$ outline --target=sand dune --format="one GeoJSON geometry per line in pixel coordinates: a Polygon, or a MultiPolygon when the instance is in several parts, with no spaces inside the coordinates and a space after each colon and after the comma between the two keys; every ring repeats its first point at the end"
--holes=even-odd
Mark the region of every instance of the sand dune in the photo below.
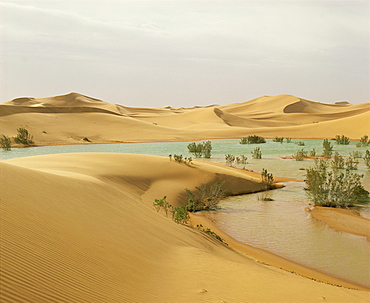
{"type": "Polygon", "coordinates": [[[163,214],[155,211],[152,206],[153,199],[167,195],[170,202],[176,205],[183,203],[184,188],[193,188],[201,184],[225,180],[227,188],[232,194],[260,190],[259,178],[254,174],[215,164],[196,161],[192,167],[174,162],[165,157],[119,154],[90,154],[67,154],[22,158],[0,162],[1,210],[1,279],[0,302],[323,302],[366,302],[370,297],[369,293],[321,283],[257,262],[195,229],[177,224],[163,214]]]}
{"type": "Polygon", "coordinates": [[[112,104],[75,93],[71,93],[66,95],[46,98],[19,98],[0,104],[0,125],[2,134],[11,137],[16,135],[16,129],[21,126],[27,127],[33,135],[37,145],[81,143],[87,143],[82,139],[87,138],[94,143],[135,142],[214,139],[219,138],[238,138],[255,134],[267,137],[281,136],[295,138],[331,138],[343,134],[356,141],[370,130],[370,103],[365,103],[354,105],[341,102],[334,104],[327,104],[305,100],[297,97],[286,95],[259,98],[245,102],[220,106],[214,105],[205,107],[173,108],[169,106],[158,108],[148,108],[128,107],[112,104]]]}

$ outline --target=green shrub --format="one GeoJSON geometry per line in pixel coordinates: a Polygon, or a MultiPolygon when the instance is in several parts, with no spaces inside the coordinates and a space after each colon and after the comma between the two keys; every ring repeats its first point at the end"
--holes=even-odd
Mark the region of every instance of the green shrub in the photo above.
{"type": "Polygon", "coordinates": [[[302,149],[298,151],[297,152],[293,157],[297,160],[295,161],[303,161],[306,156],[307,158],[307,152],[302,149]]]}
{"type": "Polygon", "coordinates": [[[315,157],[316,155],[316,151],[314,147],[310,152],[310,156],[315,157]]]}
{"type": "Polygon", "coordinates": [[[290,138],[286,138],[286,142],[289,143],[291,143],[292,139],[290,138]]]}
{"type": "Polygon", "coordinates": [[[278,142],[283,143],[284,139],[284,137],[275,137],[273,140],[273,142],[278,142]]]}
{"type": "Polygon", "coordinates": [[[265,186],[265,189],[270,189],[274,188],[273,182],[274,180],[273,174],[268,172],[267,170],[263,168],[261,174],[262,182],[265,186]]]}
{"type": "Polygon", "coordinates": [[[350,156],[356,159],[362,158],[362,153],[359,151],[352,151],[350,154],[350,156]]]}
{"type": "Polygon", "coordinates": [[[260,147],[256,147],[252,153],[251,151],[252,157],[252,158],[257,159],[261,159],[262,157],[262,153],[260,149],[260,147]]]}
{"type": "Polygon", "coordinates": [[[302,141],[298,141],[296,144],[299,146],[305,146],[305,143],[302,141]]]}
{"type": "Polygon", "coordinates": [[[163,208],[165,211],[166,215],[168,215],[168,212],[172,209],[172,205],[169,204],[166,200],[167,197],[165,196],[161,199],[155,199],[154,203],[153,201],[153,205],[157,210],[158,213],[161,208],[163,208]]]}
{"type": "Polygon", "coordinates": [[[231,155],[232,154],[229,154],[225,155],[225,157],[226,165],[231,166],[232,166],[235,160],[235,156],[231,155]]]}
{"type": "Polygon", "coordinates": [[[197,158],[201,157],[202,153],[202,143],[196,143],[195,142],[188,144],[188,146],[187,147],[189,152],[191,153],[197,158]]]}
{"type": "Polygon", "coordinates": [[[202,147],[202,153],[204,158],[211,158],[211,152],[212,148],[211,141],[205,141],[207,142],[203,142],[202,147]]]}
{"type": "Polygon", "coordinates": [[[178,207],[174,207],[172,211],[173,215],[173,217],[172,215],[174,221],[179,224],[186,224],[190,218],[189,215],[188,211],[187,206],[180,206],[178,207]]]}
{"type": "Polygon", "coordinates": [[[350,170],[357,170],[358,166],[358,164],[359,162],[355,160],[352,156],[350,156],[346,159],[345,164],[347,169],[350,170]]]}
{"type": "Polygon", "coordinates": [[[266,143],[266,140],[262,137],[255,135],[250,135],[252,136],[245,137],[241,139],[239,143],[242,144],[259,144],[266,143]]]}
{"type": "Polygon", "coordinates": [[[228,245],[222,238],[210,229],[209,228],[205,229],[204,229],[202,224],[198,224],[196,227],[206,233],[214,237],[221,242],[227,245],[228,245]]]}
{"type": "Polygon", "coordinates": [[[222,184],[216,183],[210,186],[206,185],[199,186],[201,187],[196,187],[196,191],[194,193],[187,188],[186,192],[188,199],[187,209],[192,212],[196,211],[205,210],[212,210],[217,208],[217,205],[221,199],[225,197],[225,193],[222,188],[222,184]]]}
{"type": "Polygon", "coordinates": [[[34,144],[33,137],[34,136],[30,135],[27,129],[21,127],[17,129],[18,133],[16,137],[14,137],[14,141],[19,144],[22,144],[26,146],[30,146],[30,145],[34,144]]]}
{"type": "Polygon", "coordinates": [[[275,138],[271,140],[274,142],[278,142],[283,143],[284,141],[284,137],[275,137],[275,138]]]}
{"type": "Polygon", "coordinates": [[[211,154],[212,146],[211,141],[205,141],[207,142],[197,143],[193,142],[193,143],[188,144],[187,149],[188,147],[188,151],[198,158],[203,156],[205,158],[211,158],[211,154]]]}
{"type": "Polygon", "coordinates": [[[360,143],[359,141],[356,145],[356,147],[366,147],[370,145],[370,140],[369,140],[367,135],[364,135],[364,136],[360,138],[360,143]]]}
{"type": "Polygon", "coordinates": [[[369,170],[370,168],[370,151],[368,150],[366,150],[364,158],[363,158],[365,162],[365,164],[369,170]]]}
{"type": "Polygon", "coordinates": [[[344,171],[336,170],[330,171],[328,168],[330,163],[326,160],[315,160],[315,166],[306,170],[306,182],[308,186],[307,195],[313,201],[316,206],[339,207],[347,207],[354,204],[363,204],[369,202],[369,192],[364,189],[361,183],[361,179],[364,175],[359,175],[351,172],[347,169],[344,171]]]}
{"type": "Polygon", "coordinates": [[[0,145],[3,150],[7,151],[11,150],[11,140],[10,138],[5,136],[6,135],[2,135],[2,138],[0,138],[0,145]]]}
{"type": "Polygon", "coordinates": [[[237,163],[238,164],[246,164],[247,162],[247,157],[244,155],[240,155],[240,157],[236,157],[235,159],[237,163]]]}
{"type": "Polygon", "coordinates": [[[324,147],[323,153],[323,157],[327,159],[331,158],[333,147],[329,141],[328,139],[324,139],[323,144],[323,149],[324,147]]]}
{"type": "Polygon", "coordinates": [[[331,165],[333,170],[338,169],[344,169],[345,163],[344,158],[337,152],[336,152],[333,159],[332,158],[331,165]]]}
{"type": "Polygon", "coordinates": [[[349,142],[349,137],[347,137],[343,135],[339,136],[341,135],[336,135],[335,139],[337,144],[346,145],[347,145],[351,142],[349,142]]]}

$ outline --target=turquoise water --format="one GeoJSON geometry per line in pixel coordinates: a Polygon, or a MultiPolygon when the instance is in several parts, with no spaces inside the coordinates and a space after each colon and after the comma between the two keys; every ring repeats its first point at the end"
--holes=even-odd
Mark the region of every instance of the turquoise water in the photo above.
{"type": "MultiPolygon", "coordinates": [[[[221,202],[219,210],[207,214],[216,225],[236,239],[242,242],[267,250],[304,265],[364,286],[370,287],[370,243],[361,237],[338,231],[313,218],[303,209],[310,204],[303,189],[305,183],[299,182],[287,182],[285,188],[268,192],[275,201],[267,202],[258,201],[258,194],[254,194],[228,198],[221,202]]],[[[280,156],[291,156],[299,150],[303,149],[309,153],[314,147],[318,155],[322,153],[322,140],[295,140],[291,143],[276,143],[271,140],[264,144],[241,145],[237,139],[212,140],[212,158],[203,160],[225,164],[225,154],[232,154],[236,156],[242,154],[248,157],[248,163],[235,166],[261,172],[263,167],[276,176],[289,177],[304,179],[305,175],[305,169],[313,165],[313,160],[297,161],[293,159],[281,159],[280,156]],[[251,158],[251,153],[255,147],[260,147],[262,152],[262,159],[256,160],[251,158]],[[306,146],[299,146],[293,142],[303,141],[306,146]]],[[[10,151],[0,151],[0,160],[37,155],[65,153],[90,152],[133,153],[166,156],[170,154],[181,154],[185,157],[193,156],[187,152],[187,142],[153,143],[103,144],[96,145],[92,144],[38,147],[14,149],[10,151]]],[[[354,151],[360,151],[364,155],[366,148],[357,148],[354,141],[347,145],[338,145],[333,142],[333,152],[338,152],[342,155],[347,156],[354,151]]],[[[357,173],[364,174],[363,183],[364,187],[370,191],[370,173],[361,158],[357,173]]],[[[364,208],[360,214],[370,219],[370,208],[364,208]]]]}

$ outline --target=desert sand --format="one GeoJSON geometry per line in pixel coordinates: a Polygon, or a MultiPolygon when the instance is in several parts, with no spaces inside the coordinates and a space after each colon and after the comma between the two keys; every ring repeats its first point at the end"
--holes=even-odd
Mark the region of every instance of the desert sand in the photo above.
{"type": "MultiPolygon", "coordinates": [[[[194,161],[193,165],[178,164],[166,157],[120,154],[66,154],[21,158],[0,162],[0,226],[0,261],[1,279],[0,302],[323,302],[366,302],[370,300],[370,292],[361,287],[320,273],[258,249],[239,243],[219,230],[202,216],[191,215],[191,223],[209,227],[227,240],[229,247],[193,227],[177,224],[163,212],[155,212],[153,201],[167,195],[167,201],[176,206],[185,203],[185,188],[192,189],[199,185],[225,181],[224,188],[232,194],[240,194],[258,191],[263,188],[258,174],[213,163],[194,161]]],[[[18,126],[26,127],[34,137],[35,145],[70,144],[86,143],[85,138],[94,143],[171,141],[188,141],[217,138],[238,138],[255,134],[267,137],[281,136],[295,138],[331,138],[340,133],[357,140],[369,131],[370,103],[354,105],[345,103],[329,104],[314,102],[288,95],[265,97],[232,105],[184,108],[135,108],[116,105],[75,93],[47,98],[19,98],[0,104],[0,135],[15,136],[18,126]]],[[[328,221],[338,216],[332,212],[321,220],[328,221]]],[[[315,218],[324,213],[319,209],[315,210],[315,218]]],[[[359,221],[352,217],[352,228],[359,221]]]]}
{"type": "MultiPolygon", "coordinates": [[[[237,249],[229,238],[230,247],[194,228],[174,223],[171,218],[153,208],[153,201],[166,195],[169,202],[175,205],[184,204],[184,189],[225,180],[225,187],[233,194],[246,193],[262,189],[260,179],[248,172],[211,163],[196,161],[190,166],[171,161],[167,157],[121,154],[90,153],[86,154],[65,154],[20,158],[1,162],[1,273],[2,277],[1,302],[232,302],[364,302],[370,299],[369,291],[346,288],[362,288],[311,272],[307,276],[334,284],[343,284],[347,287],[340,287],[320,282],[259,262],[248,256],[248,250],[237,249]]],[[[279,262],[268,256],[263,261],[279,262]]],[[[295,271],[294,263],[289,270],[295,271]]]]}
{"type": "Polygon", "coordinates": [[[306,209],[312,216],[324,222],[330,226],[339,230],[362,236],[366,237],[370,243],[370,220],[360,216],[352,210],[348,209],[331,208],[323,207],[316,207],[312,209],[306,209]]]}
{"type": "Polygon", "coordinates": [[[160,108],[135,108],[112,104],[76,93],[71,93],[66,95],[46,98],[19,98],[0,104],[0,133],[10,137],[15,136],[20,126],[26,127],[34,137],[36,145],[67,144],[86,143],[85,138],[94,143],[173,141],[189,141],[205,139],[230,138],[239,138],[253,134],[270,137],[280,136],[294,138],[332,138],[336,135],[344,135],[354,140],[361,138],[370,129],[370,103],[365,103],[353,105],[345,103],[329,104],[310,101],[289,95],[283,95],[268,97],[262,97],[241,103],[226,105],[214,105],[205,107],[173,108],[169,106],[160,108]]]}

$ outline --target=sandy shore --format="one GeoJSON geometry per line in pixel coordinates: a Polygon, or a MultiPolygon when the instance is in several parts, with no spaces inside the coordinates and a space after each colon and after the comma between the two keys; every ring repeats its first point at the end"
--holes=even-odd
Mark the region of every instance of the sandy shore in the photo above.
{"type": "Polygon", "coordinates": [[[306,278],[278,268],[286,268],[290,271],[333,284],[355,287],[328,277],[318,276],[314,271],[302,272],[302,267],[287,260],[278,260],[268,253],[248,248],[228,238],[229,247],[196,229],[175,223],[163,213],[157,213],[152,206],[153,201],[166,195],[169,202],[176,206],[184,203],[184,192],[186,188],[192,189],[202,184],[212,184],[217,181],[225,181],[225,187],[232,194],[246,193],[260,190],[262,185],[255,174],[211,163],[196,162],[191,166],[177,163],[165,157],[121,154],[65,154],[20,158],[0,162],[1,182],[1,289],[0,298],[2,302],[49,302],[53,301],[78,302],[303,302],[365,302],[370,299],[370,292],[340,287],[306,278]]]}
{"type": "Polygon", "coordinates": [[[342,231],[366,237],[370,243],[370,220],[362,217],[357,214],[352,210],[348,209],[344,209],[323,207],[315,207],[312,209],[306,209],[313,217],[320,220],[324,222],[330,226],[342,231]]]}

